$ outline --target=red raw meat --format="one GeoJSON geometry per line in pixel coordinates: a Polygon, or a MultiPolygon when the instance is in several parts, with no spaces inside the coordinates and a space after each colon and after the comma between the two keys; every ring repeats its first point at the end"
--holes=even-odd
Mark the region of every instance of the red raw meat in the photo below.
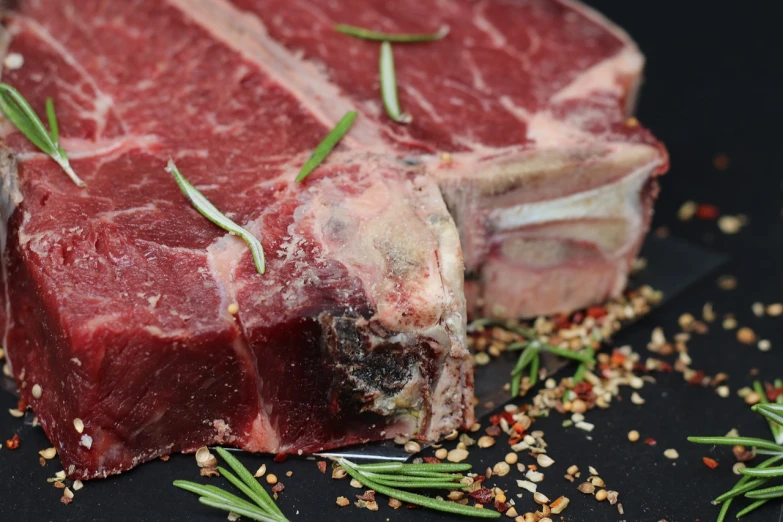
{"type": "Polygon", "coordinates": [[[133,3],[104,0],[22,1],[6,20],[4,81],[17,87],[42,115],[46,97],[55,99],[64,147],[88,188],[79,190],[56,165],[7,124],[1,129],[5,151],[0,156],[0,249],[3,253],[0,330],[22,396],[34,409],[72,478],[91,478],[116,473],[162,455],[214,443],[276,453],[307,452],[399,435],[430,439],[472,423],[472,374],[465,339],[464,250],[471,312],[498,315],[529,315],[584,306],[619,292],[646,229],[656,186],[652,176],[666,169],[665,151],[635,120],[627,121],[642,66],[641,54],[619,29],[581,5],[547,0],[514,3],[441,0],[434,11],[428,3],[344,0],[312,1],[141,0],[133,3]],[[407,33],[449,25],[452,33],[440,43],[395,45],[401,104],[415,118],[409,126],[394,125],[383,113],[377,85],[377,43],[357,40],[332,31],[337,22],[407,33]],[[243,242],[213,226],[190,206],[164,168],[169,157],[214,204],[261,239],[267,254],[267,274],[258,276],[243,242]],[[314,147],[347,109],[361,112],[352,131],[322,165],[301,185],[292,181],[314,147]]]}

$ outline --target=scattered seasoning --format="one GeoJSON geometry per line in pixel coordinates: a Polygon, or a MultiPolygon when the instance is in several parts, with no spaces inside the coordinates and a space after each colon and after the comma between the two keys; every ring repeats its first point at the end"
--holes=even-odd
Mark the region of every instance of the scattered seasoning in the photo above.
{"type": "Polygon", "coordinates": [[[421,447],[420,444],[414,441],[409,441],[404,445],[404,449],[406,453],[413,454],[419,453],[421,451],[421,447]]]}
{"type": "Polygon", "coordinates": [[[231,315],[236,315],[239,311],[239,305],[236,303],[230,303],[227,308],[227,312],[231,315]]]}
{"type": "Polygon", "coordinates": [[[678,211],[678,218],[682,221],[688,221],[692,219],[696,214],[697,210],[697,206],[696,202],[692,201],[685,201],[682,205],[678,211]]]}
{"type": "Polygon", "coordinates": [[[271,485],[277,484],[278,480],[276,476],[276,475],[269,473],[271,474],[266,475],[266,482],[271,485]]]}
{"type": "Polygon", "coordinates": [[[467,458],[469,453],[464,449],[457,448],[448,452],[447,459],[449,462],[458,463],[463,461],[467,458]]]}
{"type": "Polygon", "coordinates": [[[350,501],[345,497],[343,496],[339,496],[341,497],[337,497],[336,502],[337,505],[341,507],[345,507],[349,505],[350,505],[350,501]]]}
{"type": "Polygon", "coordinates": [[[595,487],[592,483],[588,482],[584,482],[579,485],[577,489],[582,493],[586,494],[590,494],[592,495],[595,491],[595,487]]]}
{"type": "Polygon", "coordinates": [[[718,226],[720,230],[724,233],[729,235],[738,233],[743,225],[743,221],[739,218],[735,216],[727,215],[723,215],[718,220],[718,226]]]}
{"type": "Polygon", "coordinates": [[[173,161],[170,159],[165,170],[173,176],[178,186],[194,208],[211,222],[224,230],[243,239],[249,248],[258,274],[265,274],[265,259],[262,245],[255,236],[245,229],[237,224],[222,213],[199,191],[183,176],[173,161]]]}
{"type": "Polygon", "coordinates": [[[719,210],[716,206],[709,204],[702,203],[698,205],[695,214],[698,219],[705,220],[712,220],[716,219],[719,215],[719,210]]]}
{"type": "Polygon", "coordinates": [[[477,443],[478,447],[484,449],[494,446],[495,442],[495,438],[488,436],[483,436],[481,437],[480,437],[477,443]]]}
{"type": "MultiPolygon", "coordinates": [[[[265,475],[266,471],[266,465],[262,464],[253,475],[254,478],[259,478],[265,475]]],[[[325,461],[324,464],[325,466],[325,461]]],[[[320,465],[319,468],[320,470],[320,465]]]]}
{"type": "Polygon", "coordinates": [[[703,457],[702,459],[704,463],[708,468],[712,469],[716,469],[719,465],[719,463],[714,459],[707,457],[703,457]]]}
{"type": "Polygon", "coordinates": [[[783,303],[774,303],[767,306],[767,310],[766,311],[768,316],[777,317],[783,315],[783,303]]]}
{"type": "MultiPolygon", "coordinates": [[[[282,482],[278,482],[273,486],[272,490],[275,494],[276,493],[282,492],[285,488],[284,484],[282,482]]],[[[267,480],[268,482],[268,477],[267,480]]]]}
{"type": "Polygon", "coordinates": [[[11,450],[14,450],[18,448],[20,444],[20,437],[18,434],[14,434],[11,439],[6,440],[5,444],[7,449],[11,450]]]}
{"type": "Polygon", "coordinates": [[[751,329],[747,327],[741,327],[737,332],[737,340],[745,344],[754,344],[756,341],[756,337],[755,332],[751,329]]]}
{"type": "Polygon", "coordinates": [[[664,456],[669,459],[673,460],[679,458],[679,454],[677,450],[675,449],[668,449],[664,451],[664,456]]]}
{"type": "Polygon", "coordinates": [[[734,276],[730,275],[721,275],[717,281],[718,287],[723,290],[734,290],[737,286],[737,280],[734,276]]]}
{"type": "Polygon", "coordinates": [[[721,153],[717,153],[713,158],[713,165],[716,170],[723,171],[728,169],[730,163],[728,155],[721,153]]]}
{"type": "Polygon", "coordinates": [[[758,342],[758,346],[757,344],[759,350],[765,352],[770,350],[771,348],[771,343],[769,340],[763,339],[758,342]]]}
{"type": "Polygon", "coordinates": [[[198,449],[195,454],[195,459],[199,468],[214,468],[217,464],[217,460],[215,456],[211,454],[208,447],[205,446],[198,449]]]}
{"type": "Polygon", "coordinates": [[[627,437],[630,442],[636,442],[639,440],[640,436],[639,432],[636,430],[631,430],[630,432],[629,430],[627,437]]]}
{"type": "Polygon", "coordinates": [[[73,426],[80,435],[84,430],[84,425],[83,421],[79,418],[74,418],[73,422],[73,426]]]}
{"type": "Polygon", "coordinates": [[[55,447],[52,447],[39,451],[39,455],[43,458],[47,460],[51,460],[52,459],[57,455],[57,451],[55,447]]]}
{"type": "Polygon", "coordinates": [[[649,437],[645,439],[644,443],[650,446],[654,446],[657,445],[657,441],[653,438],[651,437],[649,437]]]}
{"type": "Polygon", "coordinates": [[[603,489],[601,489],[597,491],[595,495],[595,499],[600,502],[606,500],[608,496],[607,491],[603,489]]]}
{"type": "Polygon", "coordinates": [[[301,168],[295,180],[297,183],[301,182],[315,170],[324,160],[337,144],[350,129],[354,122],[358,114],[356,111],[349,111],[344,115],[322,141],[318,145],[308,159],[301,168]]]}
{"type": "Polygon", "coordinates": [[[319,470],[322,474],[325,474],[326,472],[327,465],[325,461],[318,461],[317,464],[317,466],[319,470]]]}
{"type": "Polygon", "coordinates": [[[40,399],[42,395],[42,387],[38,384],[34,384],[31,391],[33,398],[38,399],[40,399]]]}

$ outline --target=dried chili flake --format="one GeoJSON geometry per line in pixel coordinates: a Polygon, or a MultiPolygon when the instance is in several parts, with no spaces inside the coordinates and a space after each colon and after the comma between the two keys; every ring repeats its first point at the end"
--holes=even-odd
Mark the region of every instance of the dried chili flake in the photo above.
{"type": "Polygon", "coordinates": [[[654,438],[650,437],[649,437],[645,439],[644,443],[650,446],[654,446],[658,443],[657,442],[654,438]]]}
{"type": "Polygon", "coordinates": [[[702,370],[697,370],[693,375],[688,381],[689,384],[693,385],[697,385],[701,384],[704,379],[706,373],[702,370]]]}
{"type": "Polygon", "coordinates": [[[613,366],[623,366],[626,360],[626,356],[618,350],[614,350],[611,355],[610,361],[613,366]]]}
{"type": "Polygon", "coordinates": [[[599,319],[607,315],[607,311],[605,307],[601,306],[594,306],[587,309],[587,316],[591,317],[595,319],[599,319]]]}
{"type": "Polygon", "coordinates": [[[494,502],[495,507],[498,512],[503,513],[509,509],[508,503],[495,500],[495,504],[494,502]]]}
{"type": "Polygon", "coordinates": [[[488,504],[492,502],[492,492],[487,488],[483,487],[479,489],[468,494],[468,497],[475,502],[482,504],[488,504]]]}
{"type": "Polygon", "coordinates": [[[574,385],[573,392],[579,395],[583,395],[592,392],[593,386],[590,382],[583,381],[574,385]]]}
{"type": "Polygon", "coordinates": [[[703,457],[703,461],[705,465],[711,469],[716,469],[719,465],[719,463],[714,459],[707,457],[703,457]]]}
{"type": "Polygon", "coordinates": [[[423,458],[423,459],[425,463],[441,463],[441,460],[436,457],[432,456],[427,456],[423,458]]]}
{"type": "Polygon", "coordinates": [[[272,489],[273,492],[276,493],[282,492],[285,488],[284,484],[281,482],[279,482],[273,486],[272,489]]]}
{"type": "Polygon", "coordinates": [[[516,433],[521,434],[523,434],[525,432],[525,428],[522,424],[518,423],[514,423],[512,427],[516,433]]]}
{"type": "Polygon", "coordinates": [[[703,220],[712,220],[716,219],[719,215],[719,209],[714,204],[702,204],[698,205],[696,212],[696,217],[703,220]]]}
{"type": "Polygon", "coordinates": [[[765,393],[769,401],[775,402],[779,396],[783,394],[783,386],[776,388],[770,383],[765,383],[765,393]]]}
{"type": "Polygon", "coordinates": [[[512,446],[522,441],[523,437],[520,435],[516,435],[509,438],[508,443],[511,447],[512,446]]]}
{"type": "Polygon", "coordinates": [[[554,329],[558,330],[567,328],[572,325],[567,315],[560,314],[553,317],[552,320],[554,324],[554,329]]]}
{"type": "Polygon", "coordinates": [[[20,438],[18,434],[14,434],[12,438],[8,440],[6,440],[6,447],[10,450],[14,450],[18,448],[20,443],[20,438]]]}
{"type": "Polygon", "coordinates": [[[576,312],[571,316],[571,320],[573,324],[581,324],[584,319],[585,315],[583,312],[576,312]]]}
{"type": "Polygon", "coordinates": [[[375,491],[373,490],[367,490],[361,495],[356,495],[357,500],[362,500],[366,502],[371,502],[376,500],[375,497],[375,491]]]}
{"type": "Polygon", "coordinates": [[[318,463],[317,461],[317,466],[320,472],[322,473],[326,473],[327,465],[325,461],[319,461],[318,463]]]}
{"type": "Polygon", "coordinates": [[[164,455],[160,457],[160,459],[161,461],[166,462],[170,459],[170,455],[164,455]]]}
{"type": "Polygon", "coordinates": [[[501,435],[502,431],[499,426],[495,425],[487,427],[485,431],[487,435],[494,437],[498,437],[501,435]]]}
{"type": "Polygon", "coordinates": [[[274,462],[278,463],[282,463],[286,461],[288,457],[288,454],[284,453],[280,453],[276,454],[273,460],[274,462]]]}
{"type": "Polygon", "coordinates": [[[26,410],[27,406],[27,405],[26,401],[22,398],[21,397],[18,401],[17,405],[17,409],[20,411],[24,412],[26,410]]]}

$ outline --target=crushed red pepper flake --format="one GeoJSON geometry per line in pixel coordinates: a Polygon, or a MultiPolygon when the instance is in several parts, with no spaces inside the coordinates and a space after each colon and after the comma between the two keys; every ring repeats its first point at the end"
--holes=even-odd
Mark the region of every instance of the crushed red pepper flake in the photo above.
{"type": "Polygon", "coordinates": [[[492,491],[484,487],[480,488],[468,494],[468,497],[473,501],[482,504],[488,504],[492,502],[492,491]]]}
{"type": "Polygon", "coordinates": [[[500,501],[496,499],[494,503],[495,507],[495,508],[498,512],[502,513],[506,512],[509,508],[510,506],[505,502],[500,501]]]}
{"type": "Polygon", "coordinates": [[[288,454],[284,453],[280,453],[276,454],[273,460],[274,462],[278,463],[282,463],[286,461],[288,457],[288,454]]]}
{"type": "Polygon", "coordinates": [[[282,482],[278,482],[272,487],[272,491],[275,493],[278,493],[283,491],[285,488],[284,484],[282,482]]]}
{"type": "Polygon", "coordinates": [[[645,439],[644,443],[650,446],[654,446],[657,445],[657,441],[653,438],[651,437],[649,437],[645,439]]]}
{"type": "Polygon", "coordinates": [[[707,457],[703,457],[702,459],[704,463],[708,468],[712,469],[716,469],[719,465],[719,463],[714,459],[707,457]]]}
{"type": "Polygon", "coordinates": [[[170,455],[164,455],[160,457],[160,459],[161,461],[166,462],[170,459],[170,455]]]}
{"type": "Polygon", "coordinates": [[[326,473],[327,465],[325,461],[318,461],[317,464],[317,466],[320,472],[325,474],[326,473]]]}
{"type": "Polygon", "coordinates": [[[14,450],[18,448],[20,444],[20,440],[21,440],[18,434],[14,434],[12,438],[7,440],[5,444],[8,449],[10,450],[14,450]]]}
{"type": "Polygon", "coordinates": [[[441,460],[436,457],[432,456],[426,456],[422,458],[425,463],[441,463],[441,460]]]}
{"type": "Polygon", "coordinates": [[[702,220],[712,220],[716,219],[719,215],[719,210],[717,206],[710,204],[703,203],[698,205],[696,212],[696,217],[702,220]]]}

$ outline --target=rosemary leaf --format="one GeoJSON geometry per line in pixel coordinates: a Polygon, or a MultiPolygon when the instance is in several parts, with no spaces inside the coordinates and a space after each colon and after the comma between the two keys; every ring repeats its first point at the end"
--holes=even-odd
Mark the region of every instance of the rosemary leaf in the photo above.
{"type": "Polygon", "coordinates": [[[538,380],[540,360],[540,354],[537,353],[535,357],[532,359],[530,367],[530,385],[535,386],[538,380]]]}
{"type": "Polygon", "coordinates": [[[783,485],[769,488],[752,491],[745,494],[745,497],[753,499],[773,499],[783,497],[783,485]]]}
{"type": "Polygon", "coordinates": [[[214,486],[199,484],[194,482],[183,480],[175,480],[173,483],[174,486],[210,499],[234,506],[243,507],[249,510],[256,510],[263,515],[261,510],[249,502],[221,489],[214,486]]]}
{"type": "Polygon", "coordinates": [[[452,482],[443,482],[417,481],[410,479],[404,482],[389,480],[383,477],[375,476],[366,478],[387,486],[410,489],[440,489],[455,490],[467,487],[463,484],[452,482]]]}
{"type": "Polygon", "coordinates": [[[713,503],[719,503],[736,497],[742,495],[747,492],[755,489],[769,481],[765,479],[757,479],[741,484],[738,482],[736,486],[729,491],[716,498],[713,503]]]}
{"type": "Polygon", "coordinates": [[[736,518],[738,519],[746,515],[760,507],[765,504],[770,500],[766,499],[762,500],[759,500],[751,504],[736,514],[736,518]]]}
{"type": "Polygon", "coordinates": [[[239,515],[244,516],[249,519],[261,522],[279,522],[280,519],[270,517],[258,511],[248,509],[244,507],[232,504],[222,502],[206,497],[200,497],[199,500],[202,504],[229,512],[233,512],[239,515]]]}
{"type": "Polygon", "coordinates": [[[769,450],[776,453],[783,453],[783,446],[781,446],[772,442],[762,439],[746,437],[730,437],[718,436],[716,437],[688,437],[687,440],[693,443],[715,445],[739,445],[756,447],[756,448],[769,450]]]}
{"type": "Polygon", "coordinates": [[[753,405],[752,410],[761,414],[768,419],[772,428],[773,432],[776,436],[780,426],[783,425],[783,404],[771,403],[767,403],[763,404],[753,405]]]}
{"type": "MultiPolygon", "coordinates": [[[[729,500],[734,497],[745,492],[749,490],[743,488],[751,482],[756,483],[752,489],[768,481],[765,479],[758,479],[751,481],[751,477],[747,476],[743,476],[735,485],[731,490],[721,495],[714,500],[714,503],[719,503],[725,500],[729,500]]],[[[768,467],[777,462],[783,459],[783,455],[779,455],[768,459],[759,464],[755,469],[762,469],[768,467]]]]}
{"type": "Polygon", "coordinates": [[[442,39],[448,34],[450,30],[448,26],[442,26],[436,33],[385,33],[345,24],[336,24],[335,31],[358,38],[377,41],[385,41],[399,43],[414,43],[436,41],[442,39]]]}
{"type": "Polygon", "coordinates": [[[42,122],[25,98],[13,87],[5,83],[0,83],[0,109],[11,123],[31,142],[40,150],[52,158],[66,173],[75,184],[80,187],[87,186],[76,174],[70,165],[67,155],[58,142],[59,138],[59,132],[53,102],[47,98],[46,109],[51,132],[47,131],[42,122]]]}
{"type": "Polygon", "coordinates": [[[759,477],[772,478],[783,477],[783,466],[776,467],[772,467],[760,469],[761,468],[744,468],[740,470],[740,474],[752,477],[759,477]]]}
{"type": "Polygon", "coordinates": [[[724,521],[732,502],[731,498],[724,504],[723,505],[716,520],[716,522],[724,522],[724,521]]]}
{"type": "Polygon", "coordinates": [[[571,350],[559,348],[547,345],[544,345],[543,348],[546,351],[562,357],[580,361],[584,363],[593,363],[594,359],[592,355],[585,353],[580,352],[576,352],[571,350]]]}
{"type": "Polygon", "coordinates": [[[254,500],[258,501],[256,497],[272,512],[284,518],[284,516],[282,512],[274,501],[253,475],[228,451],[221,447],[216,447],[215,450],[223,459],[237,474],[242,481],[255,493],[254,500]]]}
{"type": "Polygon", "coordinates": [[[389,117],[396,122],[406,124],[412,122],[412,117],[407,113],[402,113],[399,105],[395,70],[392,46],[387,40],[381,43],[379,64],[381,91],[384,106],[389,117]]]}
{"type": "Polygon", "coordinates": [[[421,472],[429,473],[440,472],[445,472],[447,473],[469,471],[473,465],[466,463],[437,463],[411,464],[395,462],[393,463],[377,463],[354,465],[354,467],[362,471],[369,471],[393,473],[396,472],[400,473],[421,472]]]}
{"type": "Polygon", "coordinates": [[[480,518],[498,518],[502,515],[496,511],[481,509],[465,505],[439,500],[414,493],[405,491],[379,483],[363,475],[359,470],[355,468],[353,463],[343,458],[336,460],[346,471],[351,476],[366,487],[374,490],[379,493],[401,501],[440,511],[480,518]]]}
{"type": "Polygon", "coordinates": [[[53,102],[52,98],[46,98],[46,112],[50,130],[51,137],[55,144],[58,144],[59,138],[59,129],[53,102]]]}
{"type": "Polygon", "coordinates": [[[349,131],[358,113],[355,111],[348,111],[335,126],[319,144],[305,163],[301,168],[295,180],[297,182],[303,181],[313,170],[319,166],[345,134],[349,131]]]}
{"type": "Polygon", "coordinates": [[[197,211],[213,223],[228,232],[238,236],[246,242],[251,252],[255,266],[259,274],[264,274],[265,270],[265,260],[262,244],[251,233],[231,220],[222,213],[199,191],[182,175],[172,160],[170,160],[165,170],[172,174],[181,190],[197,211]]]}
{"type": "Polygon", "coordinates": [[[270,507],[263,497],[230,472],[221,466],[218,466],[217,469],[221,475],[224,477],[249,498],[253,500],[264,512],[270,511],[270,507]]]}

